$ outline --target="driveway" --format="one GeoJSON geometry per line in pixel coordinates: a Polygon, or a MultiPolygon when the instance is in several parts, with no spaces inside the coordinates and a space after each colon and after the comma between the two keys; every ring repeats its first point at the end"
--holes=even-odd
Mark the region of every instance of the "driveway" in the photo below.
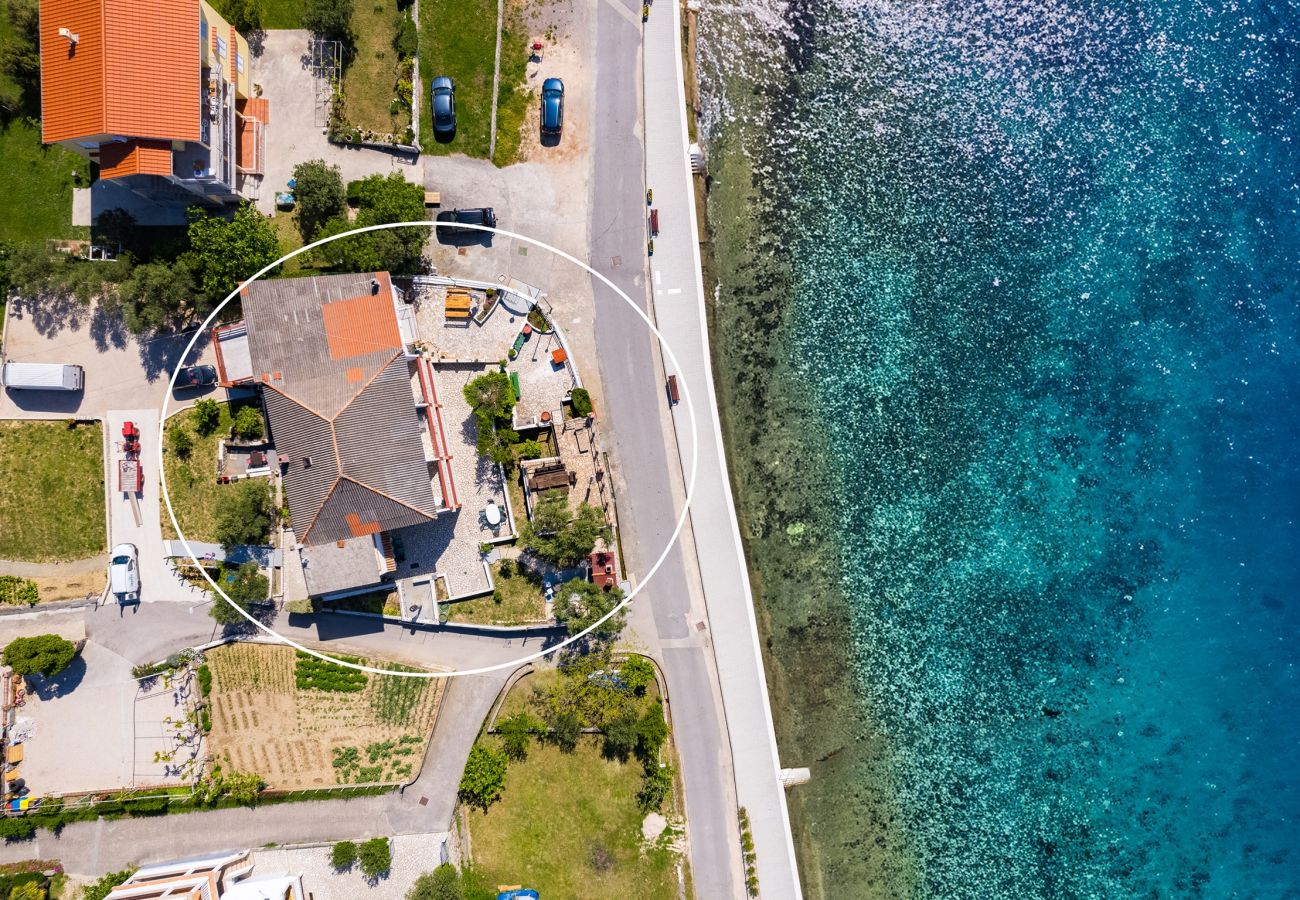
{"type": "Polygon", "coordinates": [[[421,182],[422,172],[416,160],[409,155],[362,148],[347,148],[329,143],[326,134],[325,119],[316,102],[316,88],[310,67],[309,34],[306,30],[274,30],[266,32],[262,53],[255,63],[256,78],[270,104],[270,122],[265,131],[265,149],[266,167],[257,204],[259,210],[267,214],[274,214],[274,193],[285,188],[295,165],[308,160],[321,159],[339,167],[344,182],[376,174],[386,175],[395,170],[414,183],[421,182]]]}
{"type": "MultiPolygon", "coordinates": [[[[8,305],[3,342],[4,359],[13,361],[80,365],[85,369],[84,391],[72,393],[45,391],[3,391],[0,395],[0,419],[58,419],[70,417],[100,419],[110,407],[134,407],[144,403],[160,405],[172,370],[179,362],[193,332],[141,339],[127,331],[118,316],[104,313],[98,305],[87,307],[73,301],[61,302],[43,300],[37,305],[14,299],[8,305]]],[[[214,355],[209,342],[201,340],[190,363],[212,363],[214,355]]],[[[173,400],[186,406],[213,389],[181,391],[173,400]]]]}
{"type": "Polygon", "coordinates": [[[140,598],[141,602],[193,600],[193,593],[175,574],[165,558],[161,526],[160,488],[157,460],[157,450],[160,438],[158,425],[159,409],[107,410],[103,417],[108,450],[105,466],[105,489],[109,520],[109,548],[125,542],[134,544],[138,550],[140,579],[140,598]],[[123,424],[129,420],[140,430],[141,464],[143,472],[143,490],[137,493],[119,490],[118,462],[125,457],[121,449],[123,424]],[[135,512],[137,506],[141,517],[137,523],[135,512]],[[136,507],[130,502],[134,494],[136,507]]]}

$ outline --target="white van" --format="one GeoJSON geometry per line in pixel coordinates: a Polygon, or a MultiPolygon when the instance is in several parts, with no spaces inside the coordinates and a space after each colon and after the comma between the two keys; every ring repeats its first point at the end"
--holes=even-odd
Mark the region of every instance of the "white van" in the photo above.
{"type": "Polygon", "coordinates": [[[0,383],[7,389],[23,389],[65,391],[80,391],[83,387],[84,372],[82,366],[57,364],[5,362],[0,370],[0,383]]]}

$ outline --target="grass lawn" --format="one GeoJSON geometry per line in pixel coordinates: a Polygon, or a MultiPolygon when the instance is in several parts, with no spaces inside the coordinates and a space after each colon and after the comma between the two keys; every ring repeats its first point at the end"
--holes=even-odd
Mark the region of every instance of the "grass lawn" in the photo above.
{"type": "Polygon", "coordinates": [[[625,763],[603,759],[598,738],[583,737],[575,752],[567,754],[550,744],[533,743],[526,760],[509,764],[503,796],[486,814],[474,809],[468,815],[474,864],[490,884],[524,884],[546,898],[629,897],[673,899],[677,897],[676,854],[665,846],[646,846],[641,833],[642,816],[634,799],[642,780],[642,765],[634,759],[625,763]]]}
{"type": "Polygon", "coordinates": [[[98,423],[69,426],[66,421],[49,422],[0,422],[0,530],[5,558],[40,562],[83,559],[106,550],[102,427],[98,423]]]}
{"type": "MultiPolygon", "coordinates": [[[[219,440],[230,433],[234,413],[241,405],[256,405],[254,400],[219,403],[221,414],[217,427],[211,435],[199,435],[194,423],[194,412],[191,408],[168,419],[168,435],[164,438],[168,449],[164,459],[167,487],[176,518],[190,540],[216,542],[213,517],[218,498],[223,491],[234,490],[235,484],[219,485],[216,480],[216,454],[219,440]],[[170,451],[170,436],[172,429],[178,426],[189,432],[193,439],[193,447],[188,457],[183,458],[170,451]]],[[[165,506],[161,506],[162,531],[165,539],[174,539],[178,537],[167,514],[165,506]]]]}
{"type": "Polygon", "coordinates": [[[500,168],[517,161],[522,140],[522,129],[529,105],[534,99],[534,93],[526,87],[527,50],[529,35],[523,16],[522,3],[508,2],[505,7],[505,19],[503,23],[502,45],[498,99],[496,144],[492,162],[500,168]]]}
{"type": "Polygon", "coordinates": [[[26,243],[41,243],[50,238],[84,238],[89,236],[89,228],[73,228],[71,222],[73,171],[80,172],[80,185],[89,186],[89,166],[86,160],[59,147],[46,148],[41,145],[39,127],[22,120],[15,120],[0,128],[0,156],[5,162],[0,168],[0,196],[5,200],[0,206],[0,239],[26,243]]]}
{"type": "Polygon", "coordinates": [[[424,154],[445,155],[459,152],[473,157],[488,158],[490,146],[491,99],[496,41],[496,0],[420,0],[420,62],[423,87],[420,142],[424,154]],[[451,76],[456,86],[457,133],[451,142],[439,143],[433,137],[429,86],[433,78],[442,75],[451,76]]]}
{"type": "Polygon", "coordinates": [[[474,599],[448,604],[446,608],[449,621],[482,624],[509,625],[522,624],[542,619],[546,613],[541,579],[531,574],[520,574],[517,566],[514,574],[508,578],[501,575],[501,560],[492,565],[496,594],[474,599]],[[496,598],[499,594],[500,603],[496,598]]]}
{"type": "MultiPolygon", "coordinates": [[[[307,0],[259,0],[262,27],[266,29],[294,29],[301,28],[302,13],[307,0]]],[[[213,5],[224,17],[228,7],[228,0],[214,0],[213,5]]]]}
{"type": "Polygon", "coordinates": [[[411,124],[410,111],[403,106],[393,106],[396,95],[395,84],[399,77],[410,78],[410,63],[401,64],[402,73],[398,71],[399,57],[394,47],[399,13],[396,0],[363,0],[354,7],[352,28],[356,38],[352,56],[345,69],[343,77],[344,109],[348,123],[359,129],[401,135],[411,124]]]}

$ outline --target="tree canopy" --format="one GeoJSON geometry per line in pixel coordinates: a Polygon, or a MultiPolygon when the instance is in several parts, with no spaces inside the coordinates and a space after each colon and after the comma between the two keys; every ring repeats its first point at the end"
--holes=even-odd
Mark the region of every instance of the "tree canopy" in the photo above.
{"type": "MultiPolygon", "coordinates": [[[[253,603],[265,601],[269,593],[269,582],[266,576],[261,573],[256,562],[250,561],[242,564],[233,574],[233,580],[225,580],[229,573],[223,572],[218,582],[230,600],[246,612],[253,603]]],[[[215,621],[223,625],[243,625],[247,620],[223,598],[214,594],[212,607],[208,610],[215,621]]]]}
{"type": "Polygon", "coordinates": [[[191,209],[188,231],[190,250],[187,256],[194,272],[195,284],[205,304],[196,311],[206,313],[244,280],[280,257],[278,238],[269,218],[259,213],[251,203],[244,202],[240,205],[230,220],[208,214],[200,210],[191,209]]]}
{"type": "Polygon", "coordinates": [[[307,0],[302,13],[302,26],[314,34],[331,39],[347,41],[351,39],[351,22],[353,10],[353,0],[307,0]]]}
{"type": "Polygon", "coordinates": [[[612,532],[605,520],[604,511],[584,502],[573,515],[568,511],[566,498],[562,495],[541,499],[535,506],[532,518],[522,529],[524,540],[539,556],[563,567],[573,566],[590,555],[599,540],[612,541],[612,532]]]}
{"type": "Polygon", "coordinates": [[[503,789],[508,757],[502,751],[477,743],[470,752],[465,769],[459,784],[459,795],[461,800],[484,811],[499,798],[503,789]]]}
{"type": "Polygon", "coordinates": [[[252,478],[240,481],[220,494],[214,514],[216,534],[219,542],[228,550],[238,545],[263,543],[273,523],[274,512],[269,486],[265,479],[252,478]]]}
{"type": "Polygon", "coordinates": [[[405,900],[463,900],[460,875],[455,867],[448,863],[440,864],[433,872],[425,873],[418,877],[407,895],[405,900]]]}
{"type": "Polygon", "coordinates": [[[119,298],[122,305],[124,321],[128,328],[135,333],[154,331],[182,323],[194,310],[195,283],[189,267],[183,263],[154,262],[137,265],[132,268],[129,277],[119,286],[119,298]]]}
{"type": "MultiPolygon", "coordinates": [[[[623,598],[623,592],[617,588],[606,590],[584,579],[578,578],[565,583],[555,591],[554,611],[557,621],[564,625],[572,636],[585,630],[619,604],[623,598]]],[[[612,640],[618,636],[624,625],[624,613],[620,612],[603,622],[590,636],[599,641],[612,640]]]]}
{"type": "Polygon", "coordinates": [[[15,638],[3,650],[3,662],[21,676],[27,676],[39,673],[47,677],[53,677],[66,669],[76,655],[76,647],[72,642],[54,634],[15,638]]]}
{"type": "MultiPolygon", "coordinates": [[[[385,270],[399,274],[411,274],[423,270],[423,250],[429,231],[424,226],[381,230],[348,236],[328,243],[316,251],[329,265],[342,271],[372,271],[385,270]]],[[[319,229],[318,239],[370,226],[426,219],[422,186],[407,181],[399,172],[387,176],[373,175],[350,184],[348,192],[357,202],[357,217],[352,223],[343,215],[334,216],[319,229]]]]}
{"type": "Polygon", "coordinates": [[[309,243],[315,239],[322,226],[332,218],[346,214],[346,196],[339,168],[320,159],[315,159],[297,164],[292,172],[297,186],[293,189],[297,204],[297,226],[304,242],[309,243]]]}

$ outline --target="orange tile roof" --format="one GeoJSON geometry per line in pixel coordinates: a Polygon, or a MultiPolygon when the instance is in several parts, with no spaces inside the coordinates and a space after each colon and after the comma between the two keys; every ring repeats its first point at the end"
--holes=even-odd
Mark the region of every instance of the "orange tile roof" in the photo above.
{"type": "Polygon", "coordinates": [[[197,36],[199,17],[195,0],[40,0],[43,140],[49,142],[115,135],[173,140],[198,140],[200,127],[200,66],[197,36]],[[80,37],[76,45],[59,35],[59,28],[66,28],[80,37]]]}
{"type": "Polygon", "coordinates": [[[388,281],[386,273],[380,273],[381,287],[379,293],[363,295],[323,306],[322,315],[326,340],[331,360],[347,359],[382,349],[401,350],[402,344],[392,306],[391,290],[384,282],[388,281]]]}
{"type": "Polygon", "coordinates": [[[100,179],[109,179],[138,174],[169,175],[172,171],[172,156],[171,143],[164,141],[133,140],[125,142],[110,142],[100,146],[100,179]]]}

